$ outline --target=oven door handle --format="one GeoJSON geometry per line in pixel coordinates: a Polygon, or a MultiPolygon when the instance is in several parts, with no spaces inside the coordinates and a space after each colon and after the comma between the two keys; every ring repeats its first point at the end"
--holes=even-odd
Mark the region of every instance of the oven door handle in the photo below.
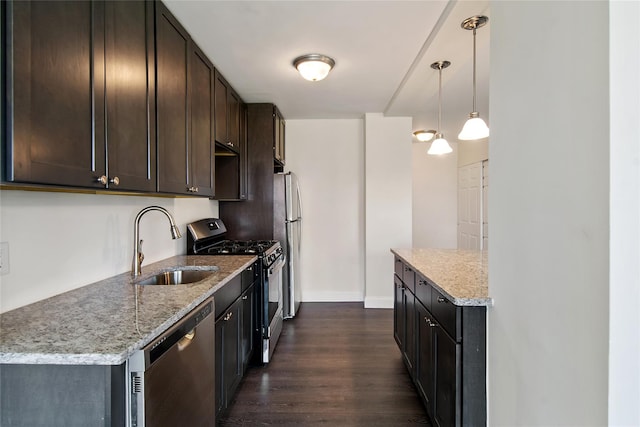
{"type": "Polygon", "coordinates": [[[284,267],[286,261],[286,257],[282,256],[269,267],[268,270],[269,275],[274,274],[275,271],[284,267]]]}

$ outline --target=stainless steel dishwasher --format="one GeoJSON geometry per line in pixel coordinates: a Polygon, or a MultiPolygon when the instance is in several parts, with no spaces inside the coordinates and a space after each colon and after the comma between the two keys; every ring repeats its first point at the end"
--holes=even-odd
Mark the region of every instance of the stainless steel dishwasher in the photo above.
{"type": "Polygon", "coordinates": [[[215,322],[213,298],[211,297],[198,306],[181,320],[142,349],[133,354],[128,360],[129,416],[128,425],[132,427],[185,426],[215,426],[215,361],[214,357],[215,335],[215,322]]]}

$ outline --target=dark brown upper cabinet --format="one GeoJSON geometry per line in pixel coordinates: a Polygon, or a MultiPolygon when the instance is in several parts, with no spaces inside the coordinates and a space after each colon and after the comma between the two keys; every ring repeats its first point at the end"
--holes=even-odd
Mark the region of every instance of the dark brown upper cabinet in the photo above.
{"type": "Polygon", "coordinates": [[[213,106],[214,67],[191,39],[188,33],[162,3],[156,3],[157,114],[158,186],[158,192],[207,196],[214,196],[213,106]]]}
{"type": "Polygon", "coordinates": [[[247,199],[247,165],[249,153],[247,138],[247,106],[220,73],[216,69],[215,76],[215,163],[216,185],[215,198],[219,200],[240,201],[247,199]]]}
{"type": "Polygon", "coordinates": [[[275,123],[274,124],[274,148],[273,146],[274,154],[274,165],[276,168],[285,166],[285,121],[282,115],[276,106],[274,106],[274,112],[273,114],[275,123]]]}
{"type": "Polygon", "coordinates": [[[6,130],[7,158],[5,179],[9,181],[89,187],[105,187],[96,180],[106,173],[104,123],[104,30],[103,22],[104,5],[96,2],[80,1],[62,1],[58,2],[6,2],[7,60],[7,126],[6,130]]]}
{"type": "Polygon", "coordinates": [[[215,141],[235,152],[239,152],[240,116],[240,107],[242,102],[237,94],[220,73],[216,69],[215,78],[215,141]]]}
{"type": "Polygon", "coordinates": [[[121,190],[136,190],[148,192],[156,192],[155,82],[154,21],[154,5],[152,1],[106,1],[105,5],[106,19],[105,57],[106,61],[106,109],[107,175],[109,179],[108,186],[121,190]],[[114,185],[115,181],[119,181],[119,185],[114,185]]]}
{"type": "Polygon", "coordinates": [[[155,176],[154,93],[153,3],[142,1],[121,2],[81,1],[31,2],[5,2],[6,51],[6,159],[4,179],[13,182],[134,191],[154,191],[156,186],[155,176]]]}

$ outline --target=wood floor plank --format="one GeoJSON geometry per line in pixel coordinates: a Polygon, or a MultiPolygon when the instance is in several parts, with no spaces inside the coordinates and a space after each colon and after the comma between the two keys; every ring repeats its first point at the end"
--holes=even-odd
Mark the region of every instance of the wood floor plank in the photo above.
{"type": "Polygon", "coordinates": [[[338,426],[402,426],[429,425],[426,413],[401,359],[401,355],[393,338],[393,311],[385,309],[364,309],[362,303],[303,303],[296,319],[286,321],[271,363],[263,367],[251,367],[239,387],[235,398],[227,412],[219,422],[219,426],[252,426],[257,425],[300,426],[315,425],[338,426]]]}

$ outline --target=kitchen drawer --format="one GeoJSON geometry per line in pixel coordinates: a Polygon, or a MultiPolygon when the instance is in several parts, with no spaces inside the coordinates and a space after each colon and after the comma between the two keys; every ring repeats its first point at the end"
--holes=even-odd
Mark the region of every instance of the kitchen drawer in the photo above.
{"type": "Polygon", "coordinates": [[[404,266],[404,264],[400,258],[396,257],[395,258],[395,265],[394,269],[395,275],[397,275],[402,281],[404,266]]]}
{"type": "Polygon", "coordinates": [[[227,310],[242,293],[242,282],[241,275],[237,275],[221,288],[214,293],[215,309],[216,320],[217,319],[225,314],[227,310]]]}
{"type": "Polygon", "coordinates": [[[415,295],[418,300],[422,303],[427,310],[431,310],[431,298],[432,288],[425,278],[419,275],[416,275],[415,280],[415,295]]]}
{"type": "Polygon", "coordinates": [[[242,288],[242,292],[249,288],[257,279],[259,270],[258,266],[256,262],[244,270],[241,275],[242,288]]]}
{"type": "Polygon", "coordinates": [[[438,322],[442,327],[456,342],[460,342],[462,338],[461,327],[462,326],[461,317],[462,307],[456,306],[440,292],[431,286],[431,311],[438,322]]]}
{"type": "Polygon", "coordinates": [[[405,264],[403,268],[403,274],[402,279],[405,285],[411,292],[415,294],[416,291],[415,286],[415,275],[416,277],[414,270],[409,266],[405,264]]]}

